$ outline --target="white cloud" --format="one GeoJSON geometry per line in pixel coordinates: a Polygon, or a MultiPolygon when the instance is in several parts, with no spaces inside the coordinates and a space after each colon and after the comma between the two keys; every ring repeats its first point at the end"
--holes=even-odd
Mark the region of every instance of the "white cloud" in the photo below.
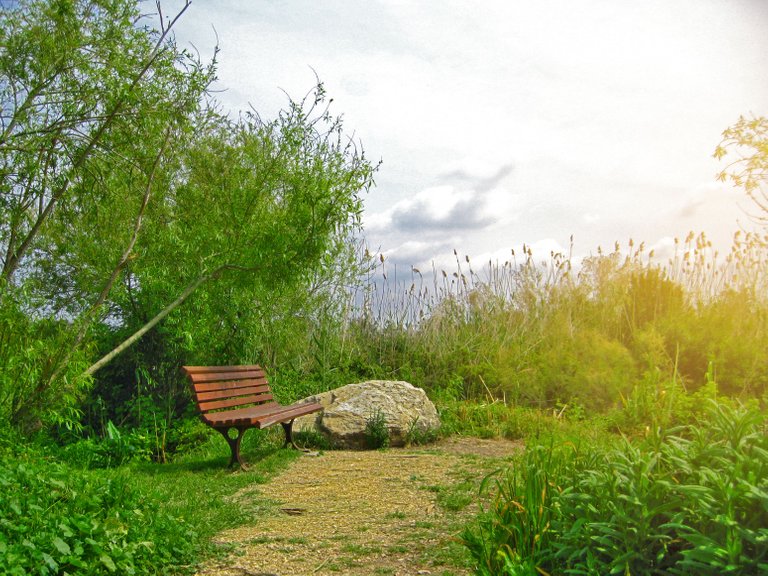
{"type": "Polygon", "coordinates": [[[435,241],[408,241],[396,247],[383,251],[382,253],[387,261],[398,266],[402,269],[409,269],[413,266],[424,270],[428,269],[435,255],[450,254],[454,238],[435,241]]]}
{"type": "Polygon", "coordinates": [[[724,129],[743,113],[767,114],[768,3],[694,0],[627,2],[546,0],[527,2],[485,1],[480,9],[466,1],[416,2],[394,1],[298,0],[290,5],[223,0],[213,3],[195,2],[178,26],[179,43],[193,40],[205,56],[215,39],[210,25],[217,29],[222,46],[218,86],[230,89],[220,97],[233,108],[245,108],[249,101],[268,119],[286,102],[280,88],[299,98],[313,85],[312,65],[335,100],[332,111],[345,114],[345,126],[361,139],[370,158],[384,160],[375,189],[366,200],[364,219],[370,244],[400,257],[424,260],[455,247],[470,254],[493,254],[527,242],[565,242],[572,233],[583,253],[633,237],[638,242],[686,234],[691,228],[728,241],[739,220],[748,221],[738,207],[739,194],[711,183],[720,166],[710,157],[724,129]]]}
{"type": "Polygon", "coordinates": [[[678,244],[677,245],[678,239],[668,236],[661,238],[649,247],[649,254],[653,253],[653,261],[661,264],[665,264],[675,256],[678,244]]]}

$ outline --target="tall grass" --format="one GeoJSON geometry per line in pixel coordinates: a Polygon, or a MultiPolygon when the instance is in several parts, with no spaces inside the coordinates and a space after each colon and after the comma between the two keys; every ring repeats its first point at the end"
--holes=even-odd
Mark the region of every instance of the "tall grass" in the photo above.
{"type": "Polygon", "coordinates": [[[138,411],[116,410],[115,406],[139,406],[141,401],[164,402],[166,423],[178,418],[186,403],[186,387],[177,374],[179,360],[209,362],[212,353],[223,362],[259,362],[267,365],[282,401],[291,401],[361,379],[376,378],[406,379],[439,397],[446,390],[460,398],[574,412],[601,412],[624,407],[629,399],[638,400],[637,384],[655,381],[660,394],[669,382],[686,395],[713,381],[719,393],[744,398],[765,396],[768,374],[768,270],[768,237],[737,233],[730,253],[718,255],[704,234],[675,242],[673,255],[665,261],[634,241],[576,260],[570,250],[541,257],[526,246],[504,262],[488,261],[479,265],[455,250],[452,269],[399,270],[382,256],[373,257],[360,247],[349,270],[368,270],[357,284],[351,271],[309,282],[306,295],[272,294],[250,318],[230,319],[232,330],[217,326],[187,342],[156,338],[101,373],[94,393],[103,395],[112,413],[97,415],[92,401],[86,408],[95,429],[108,420],[142,426],[138,411]],[[132,382],[136,366],[153,366],[144,386],[132,382]],[[247,321],[253,332],[249,338],[240,338],[240,325],[247,321]]]}
{"type": "Polygon", "coordinates": [[[644,439],[623,442],[619,448],[609,449],[599,445],[533,444],[511,469],[488,481],[493,499],[475,526],[464,532],[465,541],[476,560],[479,574],[498,575],[538,574],[760,574],[768,570],[768,444],[765,415],[756,409],[733,408],[723,403],[713,403],[699,422],[668,432],[652,429],[644,439]]]}
{"type": "Polygon", "coordinates": [[[488,262],[477,269],[468,257],[455,253],[455,270],[432,269],[428,274],[414,268],[404,279],[381,258],[364,291],[356,294],[357,306],[348,309],[353,316],[345,325],[346,358],[340,363],[383,375],[408,378],[434,392],[459,379],[464,398],[494,398],[518,405],[553,407],[564,404],[599,411],[621,406],[638,382],[652,378],[676,382],[688,393],[706,385],[708,370],[721,393],[745,398],[765,395],[768,378],[768,360],[763,353],[768,345],[768,236],[737,233],[731,251],[722,258],[703,234],[675,242],[674,253],[666,262],[658,262],[654,253],[633,242],[574,262],[571,254],[554,253],[539,261],[528,246],[504,263],[488,262]]]}

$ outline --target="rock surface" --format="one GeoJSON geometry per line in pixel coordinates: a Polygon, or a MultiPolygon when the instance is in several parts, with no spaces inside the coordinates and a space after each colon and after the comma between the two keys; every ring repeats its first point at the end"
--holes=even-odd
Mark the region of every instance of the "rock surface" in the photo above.
{"type": "Polygon", "coordinates": [[[359,449],[368,447],[366,429],[368,422],[377,417],[382,419],[389,432],[389,446],[403,446],[416,437],[423,436],[439,428],[440,422],[436,409],[423,390],[403,381],[382,381],[378,380],[347,385],[337,389],[304,399],[308,402],[318,402],[324,406],[323,411],[296,419],[293,430],[297,432],[315,432],[324,435],[334,447],[359,449]]]}

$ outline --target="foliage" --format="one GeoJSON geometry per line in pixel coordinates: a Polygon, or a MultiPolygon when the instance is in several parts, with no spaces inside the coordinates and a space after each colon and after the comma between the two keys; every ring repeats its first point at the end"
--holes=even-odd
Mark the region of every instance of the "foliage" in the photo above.
{"type": "Polygon", "coordinates": [[[610,449],[591,445],[559,445],[552,442],[533,444],[511,470],[488,480],[487,489],[493,486],[493,499],[474,529],[466,530],[464,539],[475,557],[481,574],[530,574],[534,573],[601,574],[627,573],[636,574],[756,574],[768,568],[768,497],[764,489],[768,480],[768,448],[765,415],[756,409],[735,408],[713,402],[698,423],[672,429],[650,429],[647,437],[634,441],[626,440],[622,447],[610,449]]]}
{"type": "Polygon", "coordinates": [[[161,573],[167,566],[187,564],[195,555],[197,536],[192,528],[160,509],[158,504],[134,489],[130,478],[118,475],[109,477],[76,473],[59,463],[2,459],[0,463],[0,482],[5,496],[0,503],[0,562],[6,574],[61,574],[66,573],[89,574],[124,574],[161,573]]]}
{"type": "Polygon", "coordinates": [[[214,77],[215,61],[208,65],[175,45],[171,29],[190,4],[169,20],[158,14],[159,30],[144,21],[134,0],[103,3],[90,0],[24,0],[0,12],[0,173],[2,177],[0,223],[0,316],[20,315],[33,346],[0,348],[14,384],[0,391],[0,407],[15,424],[33,431],[48,416],[61,421],[90,388],[92,376],[144,336],[144,346],[96,383],[96,395],[115,408],[142,395],[132,394],[135,366],[146,367],[147,394],[163,407],[163,427],[184,408],[177,367],[184,363],[220,361],[242,362],[257,359],[267,365],[321,363],[323,370],[332,371],[335,350],[313,345],[314,358],[302,358],[310,341],[330,329],[346,299],[338,290],[359,272],[355,236],[360,224],[361,193],[371,186],[374,169],[356,143],[344,134],[341,119],[330,115],[322,83],[302,100],[289,102],[274,120],[266,121],[252,111],[232,120],[205,106],[208,86],[214,77]],[[163,326],[158,324],[184,304],[163,326]]]}
{"type": "Polygon", "coordinates": [[[152,454],[151,438],[139,430],[121,432],[110,420],[105,427],[106,432],[105,437],[100,439],[88,438],[80,440],[65,447],[64,453],[68,462],[72,464],[77,464],[87,468],[109,468],[118,467],[130,461],[148,460],[152,454]]]}
{"type": "Polygon", "coordinates": [[[23,412],[31,397],[37,397],[43,410],[35,414],[35,418],[26,422],[29,427],[36,428],[43,423],[49,426],[55,425],[76,432],[80,423],[79,403],[83,400],[86,383],[78,378],[88,361],[84,351],[75,352],[56,386],[37,391],[37,385],[50,365],[51,351],[58,349],[63,345],[61,334],[63,321],[54,319],[33,320],[25,312],[23,306],[24,295],[15,290],[7,289],[2,297],[3,303],[0,307],[0,420],[7,422],[23,412]]]}
{"type": "Polygon", "coordinates": [[[177,457],[175,462],[161,465],[147,462],[136,462],[109,469],[83,470],[83,463],[68,447],[61,450],[39,438],[33,444],[8,427],[0,429],[0,485],[3,491],[0,507],[0,570],[3,574],[151,574],[186,573],[205,557],[220,551],[210,540],[219,531],[239,525],[270,508],[269,503],[257,498],[249,498],[247,503],[231,498],[232,494],[255,483],[264,483],[298,455],[295,451],[278,449],[282,442],[282,433],[256,432],[245,437],[242,450],[254,461],[248,472],[233,474],[225,468],[230,450],[218,435],[208,434],[208,441],[177,457]]]}
{"type": "Polygon", "coordinates": [[[539,263],[527,250],[521,262],[514,256],[502,265],[490,261],[478,272],[468,258],[456,258],[456,272],[433,271],[432,286],[419,270],[412,273],[412,287],[401,292],[387,282],[394,277],[385,259],[378,268],[383,281],[372,281],[356,322],[351,322],[345,336],[358,356],[351,364],[386,377],[411,378],[437,399],[446,394],[470,399],[550,409],[567,406],[567,412],[605,413],[625,406],[626,401],[646,392],[650,381],[663,383],[663,388],[678,391],[681,400],[713,382],[718,394],[745,399],[764,396],[768,373],[764,351],[768,346],[768,254],[766,240],[760,234],[736,232],[731,252],[721,259],[705,235],[690,234],[684,242],[676,241],[673,256],[666,262],[656,262],[654,253],[631,241],[626,249],[617,244],[610,254],[601,250],[577,264],[564,254],[552,254],[550,259],[539,263]]]}
{"type": "Polygon", "coordinates": [[[437,440],[440,436],[439,429],[422,426],[417,416],[415,419],[411,421],[405,435],[405,447],[415,446],[429,444],[437,440]]]}
{"type": "MultiPolygon", "coordinates": [[[[24,0],[0,10],[0,260],[1,264],[0,305],[3,316],[16,311],[24,316],[20,324],[33,334],[39,349],[29,371],[14,370],[10,376],[25,393],[9,405],[5,416],[24,428],[35,429],[47,415],[66,414],[89,387],[90,379],[84,374],[92,349],[87,335],[93,323],[109,317],[108,297],[125,265],[130,259],[153,188],[167,184],[173,162],[166,146],[172,136],[181,146],[189,134],[190,119],[213,76],[213,69],[174,45],[170,31],[176,18],[162,23],[158,31],[142,23],[137,3],[131,0],[113,2],[24,0]]],[[[5,348],[5,365],[24,364],[24,351],[5,348]]]]}
{"type": "Polygon", "coordinates": [[[715,158],[721,159],[729,155],[737,155],[718,176],[721,181],[730,180],[734,186],[743,188],[747,195],[754,203],[760,213],[755,215],[756,220],[764,224],[768,224],[768,192],[765,187],[768,176],[768,117],[758,117],[746,118],[742,116],[736,123],[723,132],[723,139],[716,149],[714,154],[715,158]]]}
{"type": "Polygon", "coordinates": [[[360,195],[370,185],[373,168],[351,140],[345,140],[340,119],[314,111],[324,100],[320,86],[302,102],[294,102],[277,120],[266,123],[252,113],[236,123],[216,117],[185,155],[186,176],[162,206],[154,206],[168,225],[144,236],[138,245],[146,249],[146,258],[135,260],[127,270],[129,286],[137,286],[115,296],[114,307],[121,324],[105,328],[101,341],[105,350],[146,326],[146,320],[173,295],[194,288],[194,295],[161,325],[154,326],[127,354],[113,362],[98,379],[95,392],[113,407],[137,397],[135,366],[146,367],[140,376],[146,393],[164,404],[166,427],[185,407],[188,392],[178,367],[185,364],[260,362],[272,371],[288,365],[292,369],[314,369],[324,378],[336,367],[335,350],[323,347],[334,339],[323,336],[341,321],[347,294],[339,288],[360,270],[353,236],[359,226],[360,195]]]}
{"type": "Polygon", "coordinates": [[[366,419],[366,424],[364,432],[365,442],[368,447],[374,449],[384,448],[388,447],[390,442],[389,431],[385,414],[376,408],[366,419]]]}

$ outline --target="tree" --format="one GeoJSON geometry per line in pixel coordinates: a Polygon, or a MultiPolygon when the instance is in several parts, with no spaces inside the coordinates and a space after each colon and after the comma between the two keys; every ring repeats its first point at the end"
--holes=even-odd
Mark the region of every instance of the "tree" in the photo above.
{"type": "MultiPolygon", "coordinates": [[[[24,417],[24,406],[42,403],[34,400],[50,393],[94,321],[101,318],[103,305],[132,253],[152,191],[170,159],[166,143],[171,139],[182,140],[213,76],[213,64],[205,67],[196,56],[176,48],[170,30],[189,6],[189,1],[170,21],[160,17],[159,30],[146,24],[134,0],[23,0],[0,11],[0,309],[12,316],[18,312],[29,322],[46,317],[56,325],[38,336],[45,341],[48,354],[34,359],[35,368],[22,379],[14,374],[0,398],[17,420],[24,417]],[[60,281],[46,285],[37,280],[55,277],[60,281]]],[[[24,350],[5,347],[6,367],[13,355],[24,350]]]]}
{"type": "MultiPolygon", "coordinates": [[[[134,1],[122,0],[27,0],[2,15],[0,62],[0,196],[3,210],[0,219],[0,363],[0,412],[23,426],[35,426],[42,414],[72,404],[96,372],[182,307],[187,307],[170,328],[190,334],[194,326],[213,334],[221,316],[236,314],[245,319],[253,309],[274,302],[273,293],[309,290],[312,277],[325,276],[348,251],[360,223],[361,193],[371,185],[375,169],[355,143],[343,134],[341,120],[329,114],[322,85],[298,102],[291,101],[275,120],[265,122],[254,112],[233,121],[215,112],[203,102],[214,69],[176,47],[169,30],[190,4],[168,23],[160,16],[159,30],[144,26],[134,1]],[[24,318],[27,344],[35,343],[33,356],[26,344],[3,347],[3,341],[20,342],[18,320],[24,318]],[[32,367],[21,374],[19,366],[32,367]]],[[[256,333],[253,323],[240,321],[243,333],[256,333]]]]}
{"type": "Polygon", "coordinates": [[[102,2],[83,0],[30,0],[2,13],[0,23],[2,51],[0,55],[0,169],[2,176],[3,218],[0,223],[2,254],[2,278],[11,282],[56,210],[63,204],[72,210],[82,210],[102,193],[103,162],[121,164],[128,169],[141,168],[148,160],[130,150],[131,142],[141,142],[151,161],[166,129],[170,129],[194,110],[213,73],[185,52],[178,51],[169,36],[173,25],[190,3],[167,25],[161,21],[161,31],[139,26],[141,18],[135,1],[102,2]]]}
{"type": "Polygon", "coordinates": [[[750,118],[740,117],[736,123],[723,132],[723,139],[716,149],[714,155],[716,159],[721,159],[730,154],[737,156],[720,173],[718,177],[722,182],[731,181],[733,185],[742,188],[757,207],[760,213],[754,215],[755,219],[764,225],[768,225],[768,191],[765,186],[768,178],[768,117],[754,117],[750,118]]]}
{"type": "MultiPolygon", "coordinates": [[[[321,109],[325,97],[322,84],[300,102],[291,102],[275,121],[265,122],[255,113],[247,113],[237,123],[220,116],[211,119],[183,158],[184,174],[153,215],[164,223],[142,242],[143,257],[131,267],[129,285],[140,287],[117,314],[135,319],[138,299],[168,302],[121,344],[86,370],[91,375],[134,342],[211,281],[217,280],[237,288],[243,308],[258,308],[266,292],[300,284],[334,263],[352,247],[351,239],[359,228],[362,205],[360,193],[371,186],[375,169],[351,139],[344,137],[341,120],[321,109]]],[[[232,314],[232,300],[218,301],[218,317],[232,314]]]]}
{"type": "Polygon", "coordinates": [[[112,297],[113,323],[101,327],[109,331],[101,341],[105,355],[86,370],[96,378],[95,394],[108,399],[111,406],[136,397],[135,366],[142,366],[143,395],[164,406],[163,416],[172,415],[183,394],[178,377],[182,363],[261,363],[273,369],[290,358],[291,369],[300,369],[320,330],[328,328],[343,293],[338,284],[355,276],[361,193],[371,185],[375,168],[356,144],[343,135],[342,123],[323,108],[324,96],[321,85],[301,101],[293,102],[273,121],[265,122],[255,114],[247,114],[237,121],[214,115],[198,131],[198,137],[181,155],[181,170],[165,197],[151,206],[147,217],[154,222],[140,238],[120,289],[112,297]]]}

